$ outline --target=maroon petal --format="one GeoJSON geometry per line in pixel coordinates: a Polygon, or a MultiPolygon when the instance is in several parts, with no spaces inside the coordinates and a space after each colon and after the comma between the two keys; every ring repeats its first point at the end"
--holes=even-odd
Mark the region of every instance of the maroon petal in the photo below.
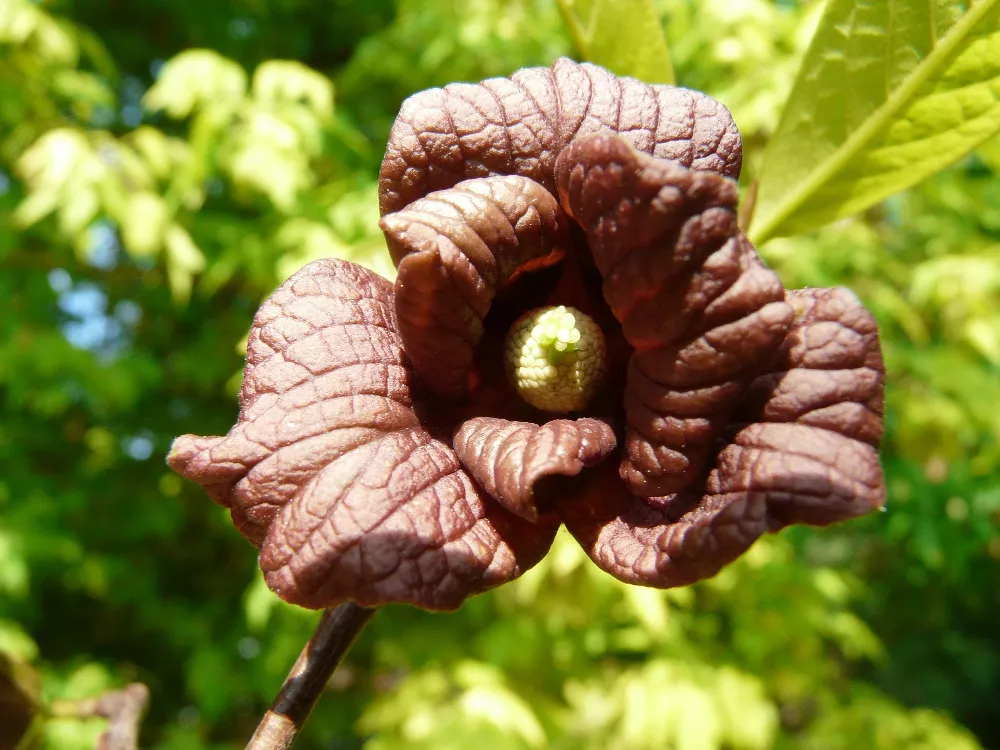
{"type": "Polygon", "coordinates": [[[598,475],[578,498],[559,502],[559,515],[594,562],[605,571],[627,583],[664,588],[686,585],[714,575],[723,567],[737,558],[767,529],[766,498],[760,493],[701,493],[700,489],[676,495],[657,508],[630,493],[609,465],[596,470],[598,475]]]}
{"type": "Polygon", "coordinates": [[[369,607],[388,602],[408,602],[430,609],[455,609],[470,595],[511,580],[535,564],[550,547],[559,521],[535,525],[520,521],[481,496],[449,448],[417,428],[390,433],[326,465],[277,516],[263,545],[260,563],[268,585],[283,599],[306,607],[321,608],[347,598],[369,607]]]}
{"type": "Polygon", "coordinates": [[[884,505],[885,487],[877,450],[883,434],[884,367],[876,321],[849,289],[835,288],[795,290],[787,294],[796,316],[772,371],[756,378],[736,417],[741,421],[756,422],[741,430],[719,457],[720,466],[729,461],[735,469],[720,474],[739,475],[751,472],[753,487],[768,487],[770,513],[774,527],[798,522],[821,525],[861,515],[884,505]]]}
{"type": "Polygon", "coordinates": [[[573,483],[572,490],[564,484],[541,481],[546,478],[575,477],[586,468],[599,463],[617,447],[614,432],[605,422],[593,418],[551,420],[542,425],[494,418],[481,417],[468,420],[458,430],[454,439],[454,447],[460,461],[476,481],[509,511],[529,521],[536,521],[540,513],[548,512],[563,494],[576,494],[577,484],[573,483]]]}
{"type": "Polygon", "coordinates": [[[557,177],[562,205],[584,228],[603,283],[604,296],[635,353],[631,361],[625,398],[627,428],[621,474],[633,493],[647,498],[678,492],[699,481],[712,454],[715,438],[756,372],[766,365],[784,338],[793,315],[777,276],[762,264],[748,240],[738,232],[735,213],[736,189],[735,182],[713,173],[693,171],[676,162],[641,154],[617,136],[597,135],[577,139],[558,157],[557,177]]]}
{"type": "Polygon", "coordinates": [[[849,289],[837,288],[790,290],[786,296],[795,313],[793,324],[769,372],[754,380],[737,416],[745,421],[792,422],[828,429],[877,448],[883,436],[884,363],[879,342],[877,322],[849,289]]]}
{"type": "Polygon", "coordinates": [[[214,499],[230,508],[235,525],[253,544],[262,546],[261,563],[280,596],[306,606],[323,607],[353,596],[364,597],[364,602],[407,601],[431,608],[456,606],[459,599],[515,576],[541,556],[548,547],[547,529],[536,529],[499,510],[488,509],[459,467],[453,450],[427,436],[413,410],[409,372],[398,332],[390,282],[358,266],[335,259],[312,263],[284,283],[259,309],[249,338],[239,420],[226,437],[178,437],[167,461],[173,469],[206,487],[214,499]],[[375,525],[384,530],[407,514],[441,526],[435,535],[421,530],[383,535],[362,545],[337,543],[339,533],[354,540],[358,497],[370,502],[378,482],[384,520],[375,525]],[[396,553],[400,561],[396,573],[379,566],[369,581],[336,582],[345,565],[338,557],[362,549],[378,550],[379,560],[396,553]],[[402,560],[421,556],[455,567],[456,573],[417,581],[402,560]],[[443,516],[425,516],[429,494],[464,506],[462,523],[447,523],[443,516]]]}
{"type": "Polygon", "coordinates": [[[554,169],[557,156],[575,137],[600,132],[618,133],[639,151],[676,160],[695,169],[712,171],[734,178],[739,175],[742,158],[740,135],[724,105],[701,93],[671,86],[645,84],[633,78],[620,78],[601,67],[562,58],[550,68],[527,68],[508,78],[489,79],[478,84],[455,84],[418,93],[405,100],[392,129],[379,179],[380,206],[383,214],[394,212],[433,191],[449,188],[468,178],[515,174],[530,178],[555,194],[554,169]]]}
{"type": "Polygon", "coordinates": [[[662,587],[682,585],[712,575],[743,552],[761,534],[795,523],[823,525],[864,514],[884,505],[886,488],[876,449],[882,434],[884,370],[875,321],[850,291],[837,288],[798,290],[787,295],[796,316],[771,372],[757,377],[723,435],[729,435],[705,481],[674,495],[639,500],[617,485],[602,466],[600,480],[587,485],[586,493],[575,502],[559,502],[559,515],[599,566],[626,582],[662,587]]]}
{"type": "Polygon", "coordinates": [[[753,494],[767,499],[768,529],[774,531],[794,523],[825,525],[866,514],[882,506],[885,499],[884,480],[876,448],[828,430],[798,424],[756,423],[741,429],[719,455],[716,470],[708,482],[717,492],[734,495],[753,494]]]}
{"type": "Polygon", "coordinates": [[[483,335],[483,321],[498,290],[521,272],[550,265],[560,260],[570,240],[564,216],[554,197],[538,184],[526,178],[514,176],[468,180],[451,189],[436,192],[381,220],[381,225],[398,272],[395,288],[395,303],[404,347],[418,377],[433,394],[456,400],[467,395],[474,350],[483,335]]]}

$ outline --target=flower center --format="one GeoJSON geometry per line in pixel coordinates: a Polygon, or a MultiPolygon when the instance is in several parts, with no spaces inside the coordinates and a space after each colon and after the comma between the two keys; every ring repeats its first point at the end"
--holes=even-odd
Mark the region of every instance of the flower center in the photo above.
{"type": "Polygon", "coordinates": [[[593,319],[573,307],[560,306],[535,309],[521,316],[512,326],[505,341],[504,362],[508,378],[521,397],[532,406],[544,411],[569,412],[581,410],[589,403],[604,379],[607,368],[606,346],[603,333],[593,319]]]}

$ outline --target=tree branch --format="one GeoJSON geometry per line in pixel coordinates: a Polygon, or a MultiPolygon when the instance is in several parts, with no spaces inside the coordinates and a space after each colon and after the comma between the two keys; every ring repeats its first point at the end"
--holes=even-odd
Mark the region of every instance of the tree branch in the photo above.
{"type": "Polygon", "coordinates": [[[270,708],[264,716],[245,750],[287,750],[291,746],[334,671],[358,635],[376,610],[361,607],[350,601],[324,612],[312,636],[300,654],[270,708]]]}
{"type": "Polygon", "coordinates": [[[47,711],[51,717],[82,719],[93,717],[101,717],[109,720],[108,729],[99,736],[96,746],[97,750],[135,750],[138,746],[140,726],[149,701],[149,690],[143,683],[132,683],[121,690],[105,693],[98,698],[75,701],[55,701],[47,711]]]}

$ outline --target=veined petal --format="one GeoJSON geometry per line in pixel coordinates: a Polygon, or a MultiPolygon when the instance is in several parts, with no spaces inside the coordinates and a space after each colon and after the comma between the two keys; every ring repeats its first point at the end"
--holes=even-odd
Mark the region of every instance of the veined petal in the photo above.
{"type": "Polygon", "coordinates": [[[765,531],[776,531],[792,523],[824,525],[869,513],[885,504],[885,483],[876,448],[882,436],[884,370],[875,321],[853,294],[843,288],[798,290],[787,295],[796,317],[770,371],[753,380],[749,397],[736,408],[732,423],[721,431],[722,446],[704,479],[675,494],[645,499],[632,496],[601,466],[599,479],[587,485],[579,500],[559,502],[558,513],[595,562],[617,578],[632,583],[660,587],[681,586],[712,575],[743,552],[765,531]]]}
{"type": "Polygon", "coordinates": [[[787,333],[793,315],[777,276],[765,267],[735,223],[736,183],[715,173],[695,171],[673,161],[644,155],[615,135],[593,135],[576,139],[558,158],[556,174],[561,200],[568,213],[583,226],[598,270],[602,273],[604,298],[621,324],[624,337],[633,348],[625,397],[627,429],[620,474],[634,494],[648,498],[683,491],[701,479],[719,433],[756,373],[766,367],[787,333]]]}
{"type": "Polygon", "coordinates": [[[600,66],[561,58],[550,68],[525,68],[508,78],[489,79],[477,84],[455,84],[420,92],[406,99],[393,125],[379,177],[380,208],[383,214],[394,212],[432,192],[452,187],[465,179],[495,175],[523,175],[542,185],[549,192],[555,194],[554,168],[558,155],[574,138],[595,133],[616,133],[637,149],[647,154],[673,159],[686,166],[738,178],[742,161],[742,140],[729,112],[722,104],[700,92],[672,86],[646,84],[633,78],[618,77],[600,66]]]}
{"type": "Polygon", "coordinates": [[[483,335],[483,322],[498,291],[521,273],[553,265],[562,258],[570,242],[565,217],[555,198],[538,184],[524,177],[509,176],[467,180],[453,188],[433,193],[398,212],[385,216],[380,223],[398,271],[395,287],[395,302],[401,338],[414,370],[430,393],[453,400],[467,396],[475,349],[483,335]]]}
{"type": "Polygon", "coordinates": [[[453,450],[425,432],[413,409],[410,374],[399,335],[390,282],[352,263],[325,259],[308,265],[282,285],[259,309],[249,338],[239,420],[226,437],[182,436],[176,440],[167,462],[179,473],[204,485],[214,499],[230,508],[236,527],[261,550],[261,564],[271,588],[288,601],[319,609],[348,598],[371,605],[394,601],[411,602],[430,609],[453,608],[468,596],[517,576],[540,558],[548,548],[555,528],[531,525],[490,504],[461,469],[453,450]]]}
{"type": "Polygon", "coordinates": [[[597,465],[616,448],[616,439],[612,428],[602,420],[590,418],[576,419],[554,419],[542,425],[494,418],[481,417],[468,420],[457,431],[454,440],[455,450],[463,466],[486,491],[512,513],[533,522],[543,513],[551,511],[562,494],[578,494],[578,483],[546,482],[542,480],[576,477],[586,468],[597,465]]]}

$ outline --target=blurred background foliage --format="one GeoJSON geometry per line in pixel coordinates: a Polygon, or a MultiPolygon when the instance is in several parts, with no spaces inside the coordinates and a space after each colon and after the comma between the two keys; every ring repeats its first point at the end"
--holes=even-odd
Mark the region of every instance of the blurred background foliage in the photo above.
{"type": "MultiPolygon", "coordinates": [[[[571,22],[597,3],[544,0],[143,0],[0,0],[0,747],[9,748],[31,722],[21,748],[91,748],[103,722],[48,717],[52,702],[85,698],[138,679],[152,689],[142,746],[157,748],[241,748],[314,625],[317,615],[281,604],[262,586],[252,550],[231,528],[226,513],[166,469],[162,457],[178,433],[222,434],[235,417],[243,344],[255,307],[279,282],[310,259],[337,255],[392,273],[377,226],[376,175],[389,128],[401,101],[414,90],[547,64],[594,41],[571,22]]],[[[594,748],[703,750],[1000,748],[995,699],[1000,692],[1000,454],[1000,142],[993,140],[936,175],[856,216],[760,247],[789,286],[847,284],[879,318],[888,367],[887,513],[820,532],[800,528],[763,541],[712,581],[666,592],[626,587],[598,571],[563,534],[546,560],[521,580],[444,615],[391,606],[377,616],[334,679],[301,740],[302,748],[594,748]]],[[[715,95],[731,108],[746,141],[745,189],[757,175],[823,8],[819,2],[657,0],[651,18],[662,26],[677,82],[715,95]]]]}

